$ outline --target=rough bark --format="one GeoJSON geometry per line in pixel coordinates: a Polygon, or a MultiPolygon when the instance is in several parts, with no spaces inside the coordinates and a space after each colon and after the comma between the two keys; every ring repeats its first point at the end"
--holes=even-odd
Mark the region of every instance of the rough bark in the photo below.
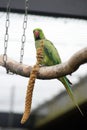
{"type": "MultiPolygon", "coordinates": [[[[87,47],[86,47],[82,49],[77,52],[70,57],[70,59],[63,63],[53,66],[50,66],[46,67],[48,66],[40,67],[40,68],[38,72],[37,78],[40,79],[52,79],[64,76],[72,73],[76,71],[79,67],[81,65],[85,63],[87,63],[87,47]]],[[[32,66],[25,65],[23,64],[18,63],[20,62],[15,61],[12,59],[8,57],[7,58],[6,65],[3,61],[3,55],[0,55],[0,66],[2,66],[9,70],[11,72],[25,77],[29,77],[30,75],[31,69],[32,71],[32,66]]]]}

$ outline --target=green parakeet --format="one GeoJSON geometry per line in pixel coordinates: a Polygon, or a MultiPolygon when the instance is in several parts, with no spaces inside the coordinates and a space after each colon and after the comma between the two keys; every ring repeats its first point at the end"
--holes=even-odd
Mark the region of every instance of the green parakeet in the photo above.
{"type": "MultiPolygon", "coordinates": [[[[56,48],[55,47],[52,42],[46,39],[44,34],[42,30],[38,28],[34,29],[33,31],[35,42],[36,52],[38,47],[39,49],[41,41],[43,41],[43,47],[44,45],[43,50],[43,59],[40,64],[43,65],[48,66],[57,65],[55,64],[60,64],[61,63],[61,59],[56,48]]],[[[60,80],[62,82],[65,87],[67,92],[71,98],[72,100],[75,104],[78,109],[83,116],[83,114],[81,110],[75,100],[73,93],[71,89],[71,84],[67,77],[65,76],[57,79],[60,80]]]]}

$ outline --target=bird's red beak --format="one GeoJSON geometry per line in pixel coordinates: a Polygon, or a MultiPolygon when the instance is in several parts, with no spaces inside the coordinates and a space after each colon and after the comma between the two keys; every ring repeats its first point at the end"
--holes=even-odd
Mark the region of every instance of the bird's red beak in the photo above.
{"type": "Polygon", "coordinates": [[[39,35],[39,32],[38,31],[34,31],[35,38],[36,37],[40,36],[39,35]]]}

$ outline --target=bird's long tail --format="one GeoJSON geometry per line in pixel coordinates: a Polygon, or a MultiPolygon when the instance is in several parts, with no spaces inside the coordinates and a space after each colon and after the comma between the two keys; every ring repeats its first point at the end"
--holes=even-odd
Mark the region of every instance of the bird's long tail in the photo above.
{"type": "Polygon", "coordinates": [[[83,117],[84,115],[76,101],[74,97],[74,95],[71,88],[69,80],[65,77],[61,77],[63,78],[59,78],[59,79],[63,84],[65,86],[66,90],[73,102],[80,112],[83,117]]]}

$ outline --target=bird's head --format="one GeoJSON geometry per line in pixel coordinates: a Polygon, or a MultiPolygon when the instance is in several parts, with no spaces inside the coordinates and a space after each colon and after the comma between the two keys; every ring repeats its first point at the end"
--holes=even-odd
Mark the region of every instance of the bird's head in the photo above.
{"type": "Polygon", "coordinates": [[[35,41],[38,40],[44,39],[45,38],[44,34],[42,30],[38,28],[34,29],[33,32],[35,41]]]}

